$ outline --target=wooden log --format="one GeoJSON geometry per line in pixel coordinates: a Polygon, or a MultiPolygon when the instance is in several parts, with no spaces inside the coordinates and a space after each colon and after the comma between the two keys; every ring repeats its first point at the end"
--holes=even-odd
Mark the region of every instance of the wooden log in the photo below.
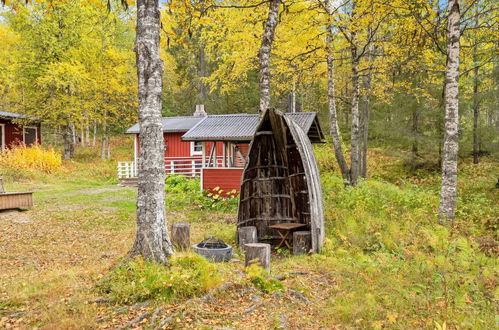
{"type": "Polygon", "coordinates": [[[311,232],[309,231],[295,231],[293,234],[293,254],[295,255],[304,254],[308,253],[311,249],[311,232]]]}
{"type": "Polygon", "coordinates": [[[257,243],[257,230],[255,226],[248,226],[246,227],[242,227],[238,228],[238,239],[239,245],[243,251],[245,249],[245,245],[249,243],[257,243]]]}
{"type": "Polygon", "coordinates": [[[245,245],[245,263],[246,267],[250,265],[255,263],[260,265],[260,266],[270,272],[270,257],[271,251],[270,244],[262,243],[249,243],[245,245]]]}
{"type": "Polygon", "coordinates": [[[190,245],[190,227],[189,223],[185,222],[177,222],[172,224],[172,243],[178,248],[182,250],[186,250],[189,249],[190,245]]]}

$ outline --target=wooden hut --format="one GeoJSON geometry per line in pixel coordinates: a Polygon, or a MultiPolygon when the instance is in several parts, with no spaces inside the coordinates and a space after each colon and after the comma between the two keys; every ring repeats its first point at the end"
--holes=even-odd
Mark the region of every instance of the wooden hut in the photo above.
{"type": "Polygon", "coordinates": [[[319,252],[324,240],[324,220],[322,202],[322,193],[319,170],[310,139],[300,126],[292,118],[270,108],[263,115],[258,126],[248,154],[248,161],[244,169],[241,186],[237,227],[255,226],[257,230],[257,240],[274,244],[279,238],[279,232],[269,226],[286,223],[307,225],[299,230],[309,230],[311,234],[311,247],[313,251],[319,252]]]}

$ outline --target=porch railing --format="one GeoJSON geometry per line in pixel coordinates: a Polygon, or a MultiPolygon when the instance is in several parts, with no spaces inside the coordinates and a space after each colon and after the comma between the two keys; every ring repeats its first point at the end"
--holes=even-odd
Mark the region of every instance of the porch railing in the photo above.
{"type": "MultiPolygon", "coordinates": [[[[177,174],[192,177],[197,177],[201,175],[202,161],[202,157],[165,157],[165,173],[168,175],[177,174]]],[[[134,161],[122,161],[118,163],[117,170],[119,179],[136,178],[138,172],[136,164],[134,161]]],[[[217,156],[215,160],[212,159],[211,167],[223,167],[223,156],[217,156]],[[215,162],[216,166],[212,166],[215,162]]],[[[205,167],[208,167],[207,164],[209,157],[206,157],[205,163],[205,167]]]]}

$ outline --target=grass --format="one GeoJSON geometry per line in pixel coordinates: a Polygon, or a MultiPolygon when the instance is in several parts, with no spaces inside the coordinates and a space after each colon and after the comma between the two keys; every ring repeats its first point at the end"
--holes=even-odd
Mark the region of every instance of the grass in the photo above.
{"type": "MultiPolygon", "coordinates": [[[[439,176],[437,172],[407,169],[399,154],[379,149],[370,150],[370,176],[356,188],[344,187],[329,146],[321,146],[316,149],[321,168],[325,206],[327,237],[323,254],[308,256],[273,256],[272,276],[279,275],[279,281],[255,270],[245,270],[241,261],[215,265],[188,253],[176,255],[170,268],[137,260],[127,264],[122,262],[134,240],[136,188],[116,187],[115,160],[128,158],[130,140],[117,145],[113,161],[101,161],[94,150],[88,149],[78,153],[76,160],[64,163],[62,169],[51,174],[3,171],[7,191],[34,191],[36,207],[26,212],[0,213],[0,327],[88,328],[121,326],[145,312],[151,312],[140,325],[149,327],[154,311],[158,311],[158,319],[171,316],[168,328],[207,328],[214,326],[241,328],[322,328],[433,328],[437,327],[489,329],[496,325],[497,303],[497,220],[499,196],[494,186],[499,168],[497,160],[484,158],[477,167],[467,159],[460,163],[458,214],[454,228],[448,229],[437,224],[436,212],[439,201],[439,176]],[[209,303],[194,299],[218,285],[229,285],[229,289],[214,293],[209,303]],[[116,313],[119,307],[150,299],[153,305],[116,313]],[[87,303],[101,295],[112,300],[106,304],[87,303]]],[[[191,222],[191,242],[197,242],[212,235],[234,245],[237,200],[214,200],[199,193],[197,181],[170,177],[166,192],[167,215],[169,220],[191,222]]],[[[241,259],[240,251],[234,257],[241,259]]]]}

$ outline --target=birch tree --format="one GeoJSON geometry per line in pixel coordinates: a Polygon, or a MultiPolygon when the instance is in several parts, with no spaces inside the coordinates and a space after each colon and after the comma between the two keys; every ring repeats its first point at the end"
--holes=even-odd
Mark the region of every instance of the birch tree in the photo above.
{"type": "Polygon", "coordinates": [[[271,76],[270,71],[270,57],[275,34],[275,30],[278,23],[278,11],[281,0],[269,0],[269,7],[268,16],[266,21],[259,52],[260,92],[260,105],[259,109],[260,115],[269,107],[270,101],[270,80],[271,76]]]}
{"type": "Polygon", "coordinates": [[[129,256],[141,255],[147,259],[159,262],[166,263],[173,252],[173,248],[166,225],[164,190],[165,173],[164,168],[164,145],[161,114],[162,102],[162,85],[163,63],[159,55],[160,37],[160,14],[158,0],[137,0],[137,21],[135,49],[136,53],[138,84],[139,114],[140,132],[139,136],[140,142],[137,207],[137,229],[135,242],[129,256]]]}
{"type": "Polygon", "coordinates": [[[439,211],[439,215],[442,223],[447,224],[451,223],[455,216],[457,192],[457,174],[458,152],[459,114],[459,66],[460,44],[460,10],[458,0],[448,0],[447,46],[447,62],[445,76],[445,126],[444,141],[442,153],[442,173],[441,196],[439,211]]]}
{"type": "Polygon", "coordinates": [[[336,159],[339,165],[344,182],[350,182],[350,170],[343,154],[342,141],[339,129],[337,111],[335,87],[334,43],[334,30],[333,16],[335,11],[334,0],[326,0],[325,6],[327,11],[329,23],[328,26],[326,46],[327,54],[328,90],[327,88],[329,116],[330,132],[332,140],[336,159]]]}

